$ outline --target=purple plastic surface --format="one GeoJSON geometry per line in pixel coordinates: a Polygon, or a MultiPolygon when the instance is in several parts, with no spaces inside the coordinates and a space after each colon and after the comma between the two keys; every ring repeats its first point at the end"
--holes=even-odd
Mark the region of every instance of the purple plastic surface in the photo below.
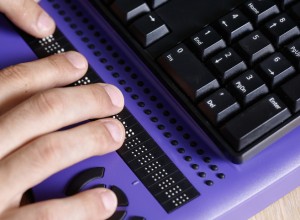
{"type": "MultiPolygon", "coordinates": [[[[246,219],[253,215],[288,192],[300,185],[300,146],[300,127],[294,130],[252,159],[241,165],[235,165],[225,158],[205,135],[200,128],[161,84],[155,79],[150,71],[143,65],[139,59],[102,18],[84,1],[78,1],[76,5],[84,12],[84,17],[76,16],[76,10],[63,1],[58,1],[60,9],[53,7],[54,2],[42,1],[42,5],[57,22],[58,26],[77,49],[86,56],[92,66],[106,82],[114,84],[124,92],[126,106],[161,147],[201,194],[202,195],[182,207],[168,214],[164,210],[123,161],[116,153],[87,159],[54,175],[33,189],[37,200],[41,200],[64,197],[64,191],[68,182],[74,175],[87,168],[97,166],[105,167],[105,176],[92,184],[103,183],[108,186],[115,185],[122,189],[127,195],[129,202],[129,206],[124,208],[127,212],[127,217],[134,216],[142,216],[148,219],[246,219]],[[112,59],[112,52],[105,49],[110,44],[126,62],[126,65],[131,67],[131,72],[138,74],[138,80],[144,82],[145,86],[151,89],[151,96],[159,97],[159,102],[163,103],[164,109],[170,111],[172,116],[166,117],[161,110],[155,107],[157,103],[149,100],[149,96],[136,83],[124,69],[124,65],[119,64],[116,59],[112,59]],[[99,59],[87,46],[70,26],[70,22],[65,21],[65,16],[71,17],[71,23],[76,23],[89,39],[89,43],[94,43],[102,53],[101,57],[107,59],[109,63],[103,64],[99,63],[99,59]],[[130,97],[134,93],[139,95],[139,101],[146,103],[146,107],[152,110],[151,117],[155,116],[159,119],[159,123],[166,125],[166,130],[162,131],[157,129],[157,123],[153,123],[148,115],[144,114],[144,108],[138,107],[137,102],[130,97]],[[125,87],[119,84],[117,79],[113,78],[107,69],[106,65],[112,65],[132,89],[132,93],[125,92],[125,87]],[[87,18],[108,42],[104,44],[99,43],[99,39],[94,36],[88,25],[82,22],[83,17],[87,18]],[[163,135],[165,131],[170,132],[180,144],[175,147],[170,144],[170,140],[163,135]],[[183,133],[175,129],[178,124],[183,126],[184,132],[189,133],[189,138],[183,138],[183,133]],[[205,156],[199,155],[196,152],[199,147],[205,151],[205,156]],[[225,173],[225,179],[216,178],[216,173],[225,173]],[[205,184],[205,180],[211,180],[215,183],[211,187],[205,184]],[[191,141],[198,142],[198,147],[189,147],[191,141]],[[197,175],[198,172],[206,172],[206,177],[202,178],[197,175]],[[192,161],[188,162],[184,160],[184,156],[192,156],[192,161]],[[195,170],[191,168],[191,164],[199,164],[199,169],[195,170]],[[218,171],[211,170],[210,165],[218,165],[218,171]],[[170,117],[177,119],[176,125],[170,123],[170,117]],[[185,149],[185,153],[181,154],[176,150],[181,147],[185,149]],[[211,161],[207,163],[203,161],[203,157],[210,157],[211,161]],[[60,15],[58,11],[64,9],[65,15],[60,15]]],[[[34,55],[14,31],[5,25],[1,25],[0,34],[1,42],[0,58],[2,67],[18,62],[34,59],[34,55]],[[1,59],[7,54],[16,54],[16,58],[1,59]],[[9,43],[12,39],[21,46],[15,47],[16,43],[9,43]]]]}

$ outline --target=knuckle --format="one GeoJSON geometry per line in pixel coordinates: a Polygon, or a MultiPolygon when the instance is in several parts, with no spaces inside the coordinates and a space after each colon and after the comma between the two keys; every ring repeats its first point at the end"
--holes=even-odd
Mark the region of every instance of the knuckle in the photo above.
{"type": "Polygon", "coordinates": [[[90,87],[89,85],[89,90],[90,94],[88,94],[91,99],[96,101],[96,103],[102,107],[106,105],[104,104],[110,103],[110,99],[105,91],[101,86],[97,85],[91,85],[90,87]]]}
{"type": "Polygon", "coordinates": [[[103,126],[98,126],[97,129],[90,128],[91,130],[91,132],[89,132],[90,138],[91,142],[92,140],[92,145],[96,146],[98,147],[94,148],[94,151],[97,151],[92,153],[101,153],[101,151],[105,151],[112,142],[109,138],[110,138],[110,136],[107,130],[102,127],[103,126]],[[96,131],[98,132],[95,132],[96,131]]]}
{"type": "Polygon", "coordinates": [[[61,64],[66,62],[61,62],[61,60],[63,60],[61,56],[61,54],[55,54],[57,55],[53,55],[46,58],[47,64],[45,65],[47,65],[56,73],[64,72],[65,70],[65,65],[61,64]]]}
{"type": "Polygon", "coordinates": [[[59,95],[57,94],[56,89],[54,89],[51,91],[42,92],[36,95],[32,100],[33,104],[36,108],[39,113],[44,114],[47,116],[52,115],[56,116],[57,115],[61,113],[64,108],[64,103],[63,98],[59,95]]]}
{"type": "Polygon", "coordinates": [[[30,81],[29,80],[26,76],[27,75],[26,72],[28,72],[28,69],[26,64],[17,64],[19,65],[14,65],[6,68],[2,70],[1,75],[0,73],[1,80],[4,80],[11,83],[18,84],[23,84],[27,85],[30,81]]]}
{"type": "Polygon", "coordinates": [[[60,160],[62,155],[60,144],[59,144],[54,137],[53,139],[51,135],[48,135],[47,138],[43,138],[41,139],[42,143],[36,145],[36,146],[34,149],[35,153],[34,151],[35,157],[34,155],[35,160],[33,162],[35,167],[42,167],[46,164],[53,164],[60,160]]]}

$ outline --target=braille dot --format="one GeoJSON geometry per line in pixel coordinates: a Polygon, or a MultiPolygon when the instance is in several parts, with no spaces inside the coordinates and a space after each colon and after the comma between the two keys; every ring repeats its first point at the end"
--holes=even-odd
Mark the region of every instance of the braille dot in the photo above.
{"type": "Polygon", "coordinates": [[[127,72],[130,72],[131,71],[131,67],[127,66],[123,69],[127,72]]]}
{"type": "Polygon", "coordinates": [[[55,4],[54,3],[53,8],[58,9],[60,8],[60,5],[59,4],[55,4]]]}
{"type": "Polygon", "coordinates": [[[122,85],[126,84],[126,81],[124,80],[119,80],[119,84],[122,85]]]}
{"type": "Polygon", "coordinates": [[[170,114],[170,112],[168,111],[164,111],[163,114],[165,116],[169,116],[170,114]]]}
{"type": "Polygon", "coordinates": [[[164,130],[165,128],[165,126],[161,124],[160,124],[157,126],[159,130],[164,130]]]}
{"type": "Polygon", "coordinates": [[[145,107],[145,103],[143,102],[139,102],[138,105],[140,107],[145,107]]]}
{"type": "Polygon", "coordinates": [[[217,171],[218,170],[218,166],[216,165],[210,165],[210,169],[214,171],[217,171]]]}
{"type": "Polygon", "coordinates": [[[182,154],[185,153],[185,149],[183,148],[179,148],[177,151],[182,154]]]}
{"type": "Polygon", "coordinates": [[[154,122],[158,122],[158,118],[156,117],[151,117],[151,121],[154,122]]]}
{"type": "Polygon", "coordinates": [[[197,142],[193,141],[191,142],[190,143],[191,148],[192,147],[196,147],[197,146],[197,142]]]}
{"type": "Polygon", "coordinates": [[[211,180],[206,180],[205,183],[206,185],[211,186],[215,183],[211,180]]]}
{"type": "Polygon", "coordinates": [[[200,172],[199,171],[198,176],[202,178],[206,177],[206,173],[204,172],[200,172]]]}
{"type": "Polygon", "coordinates": [[[147,115],[149,115],[153,112],[149,109],[145,109],[147,110],[144,110],[144,113],[147,115]]]}
{"type": "Polygon", "coordinates": [[[83,32],[79,30],[80,31],[76,31],[76,34],[79,36],[83,35],[83,32]]]}
{"type": "Polygon", "coordinates": [[[57,13],[59,13],[59,15],[65,15],[65,11],[63,10],[61,10],[57,13]]]}
{"type": "Polygon", "coordinates": [[[192,157],[190,156],[185,156],[184,159],[189,162],[192,161],[192,157]]]}
{"type": "Polygon", "coordinates": [[[111,75],[115,78],[118,78],[120,76],[119,73],[115,72],[111,75]]]}
{"type": "Polygon", "coordinates": [[[103,58],[101,58],[100,61],[102,63],[107,63],[107,59],[103,58]]]}
{"type": "Polygon", "coordinates": [[[95,45],[93,44],[89,44],[88,47],[90,49],[95,49],[95,45]]]}
{"type": "Polygon", "coordinates": [[[152,101],[156,101],[157,99],[157,97],[155,96],[151,96],[150,99],[152,101]]]}
{"type": "Polygon", "coordinates": [[[138,98],[140,97],[136,94],[134,94],[130,97],[134,100],[140,99],[138,98]]]}
{"type": "Polygon", "coordinates": [[[132,92],[132,88],[130,87],[126,87],[125,90],[127,92],[132,92]]]}
{"type": "Polygon", "coordinates": [[[176,124],[177,122],[178,121],[174,118],[172,118],[168,121],[172,124],[176,124]]]}
{"type": "Polygon", "coordinates": [[[161,103],[159,103],[155,106],[159,109],[161,109],[165,106],[161,103]]]}
{"type": "Polygon", "coordinates": [[[200,149],[198,149],[197,152],[198,155],[203,155],[204,154],[204,150],[200,149]]]}
{"type": "Polygon", "coordinates": [[[169,138],[173,135],[169,132],[165,132],[164,135],[166,138],[169,138]]]}
{"type": "Polygon", "coordinates": [[[218,178],[223,179],[225,178],[225,174],[221,173],[218,173],[217,176],[218,178]]]}
{"type": "Polygon", "coordinates": [[[204,162],[209,163],[210,163],[211,159],[210,157],[204,157],[203,160],[204,162]]]}
{"type": "Polygon", "coordinates": [[[190,137],[191,136],[187,133],[183,134],[183,136],[184,139],[189,139],[190,137]]]}
{"type": "Polygon", "coordinates": [[[137,79],[138,77],[139,76],[135,73],[132,73],[131,76],[132,79],[137,79]]]}
{"type": "Polygon", "coordinates": [[[199,169],[199,165],[197,164],[192,164],[191,166],[194,170],[198,170],[199,169]]]}
{"type": "Polygon", "coordinates": [[[172,140],[171,143],[173,146],[177,146],[179,144],[177,140],[172,140]]]}
{"type": "Polygon", "coordinates": [[[96,51],[95,50],[94,55],[97,57],[101,56],[101,52],[100,51],[96,51]]]}
{"type": "Polygon", "coordinates": [[[183,129],[183,127],[181,126],[177,126],[176,129],[178,131],[182,131],[183,129]]]}
{"type": "Polygon", "coordinates": [[[66,17],[63,19],[67,22],[70,22],[71,20],[71,18],[70,17],[66,17]]]}
{"type": "Polygon", "coordinates": [[[107,67],[106,65],[106,69],[109,71],[111,71],[115,68],[113,66],[109,65],[107,67]]]}
{"type": "Polygon", "coordinates": [[[139,87],[143,87],[144,86],[144,82],[140,81],[138,81],[137,84],[139,87]]]}

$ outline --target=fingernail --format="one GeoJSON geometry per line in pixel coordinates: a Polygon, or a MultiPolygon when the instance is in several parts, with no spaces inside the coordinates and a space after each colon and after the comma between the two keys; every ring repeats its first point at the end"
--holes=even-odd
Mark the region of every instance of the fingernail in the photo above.
{"type": "Polygon", "coordinates": [[[85,58],[81,55],[76,52],[69,52],[65,53],[65,55],[66,57],[73,66],[78,69],[82,69],[86,68],[87,64],[87,62],[85,58]]]}
{"type": "Polygon", "coordinates": [[[122,136],[122,131],[120,131],[120,127],[113,122],[109,121],[108,122],[104,122],[104,125],[111,135],[115,142],[121,142],[123,137],[122,136]]]}
{"type": "MultiPolygon", "coordinates": [[[[122,94],[120,90],[115,87],[116,86],[106,84],[105,86],[104,84],[104,89],[105,89],[108,95],[109,95],[113,105],[118,106],[116,107],[121,107],[121,109],[124,105],[124,99],[122,94]]],[[[102,85],[103,87],[103,84],[102,85]]]]}
{"type": "Polygon", "coordinates": [[[39,17],[37,22],[37,26],[40,32],[44,33],[48,32],[52,29],[55,24],[55,23],[51,17],[45,12],[42,12],[39,17]]]}
{"type": "Polygon", "coordinates": [[[104,206],[106,210],[111,211],[116,209],[117,203],[117,199],[114,193],[108,190],[103,191],[101,194],[100,193],[102,201],[104,206]]]}

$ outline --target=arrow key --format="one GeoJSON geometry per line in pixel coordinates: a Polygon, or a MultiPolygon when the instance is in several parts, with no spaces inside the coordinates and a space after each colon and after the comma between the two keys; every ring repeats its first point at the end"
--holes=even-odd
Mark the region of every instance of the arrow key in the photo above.
{"type": "Polygon", "coordinates": [[[264,28],[267,34],[271,39],[272,40],[274,45],[278,48],[282,45],[294,38],[300,35],[300,31],[296,23],[286,14],[281,14],[264,25],[264,28]]]}
{"type": "Polygon", "coordinates": [[[145,15],[138,19],[130,25],[130,29],[132,33],[141,44],[145,47],[147,47],[164,36],[169,33],[169,30],[162,20],[153,12],[149,13],[150,14],[145,15]]]}
{"type": "Polygon", "coordinates": [[[257,72],[266,82],[270,88],[273,88],[279,84],[280,84],[286,79],[290,76],[295,73],[295,69],[292,65],[281,53],[278,52],[273,54],[269,57],[260,63],[257,67],[257,72]]]}

